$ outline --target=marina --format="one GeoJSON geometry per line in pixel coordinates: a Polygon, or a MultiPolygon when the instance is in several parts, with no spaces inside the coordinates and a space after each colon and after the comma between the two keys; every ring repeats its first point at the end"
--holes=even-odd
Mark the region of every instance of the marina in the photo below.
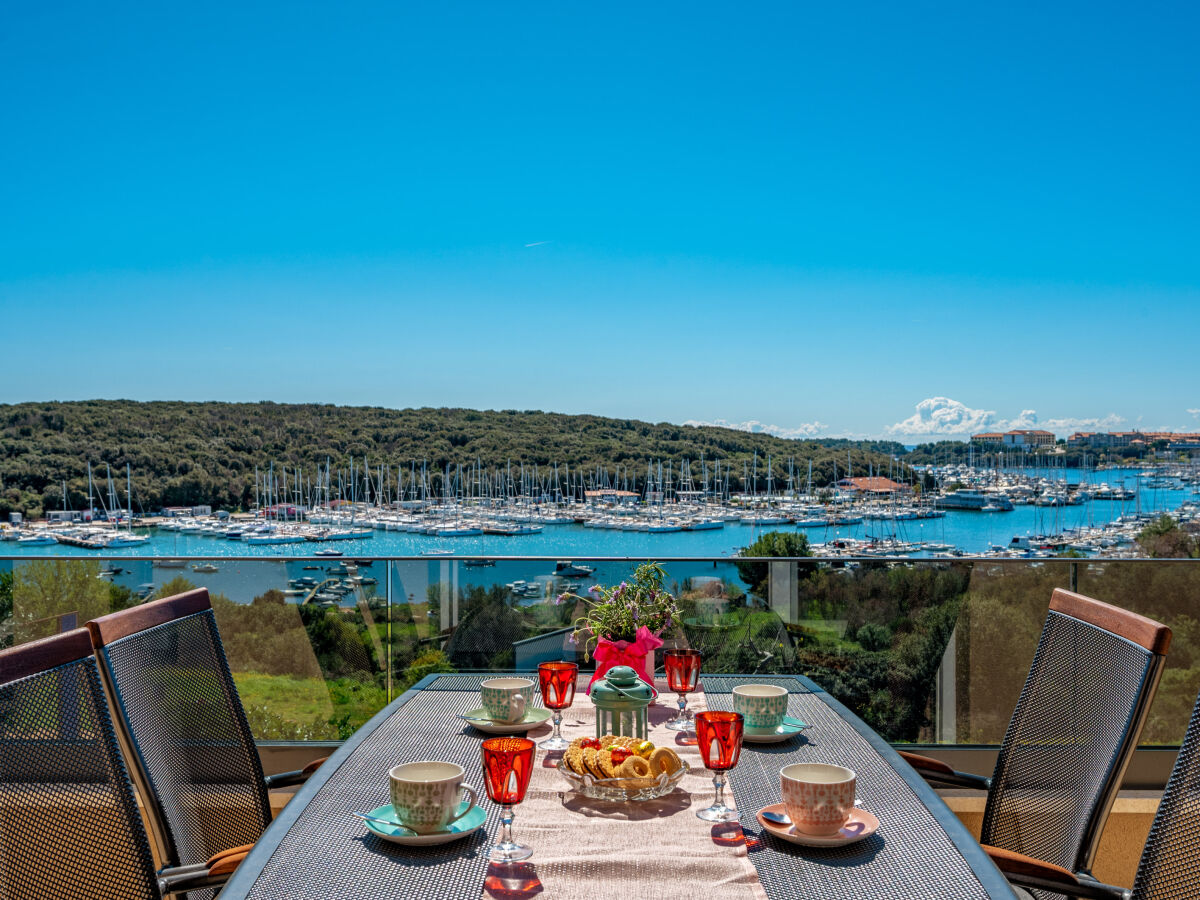
{"type": "Polygon", "coordinates": [[[1148,521],[1168,511],[1184,522],[1197,518],[1197,473],[1177,468],[986,470],[950,465],[929,472],[944,488],[935,495],[906,490],[887,495],[837,488],[818,491],[713,496],[664,481],[641,497],[616,490],[587,491],[587,499],[534,500],[527,496],[497,500],[474,497],[372,504],[358,500],[310,509],[273,503],[259,515],[158,517],[139,527],[95,523],[3,529],[0,554],[16,556],[89,555],[164,556],[163,566],[192,557],[249,556],[513,556],[733,556],[766,531],[803,532],[816,556],[1050,556],[1072,551],[1086,555],[1121,556],[1133,553],[1135,536],[1148,521]]]}

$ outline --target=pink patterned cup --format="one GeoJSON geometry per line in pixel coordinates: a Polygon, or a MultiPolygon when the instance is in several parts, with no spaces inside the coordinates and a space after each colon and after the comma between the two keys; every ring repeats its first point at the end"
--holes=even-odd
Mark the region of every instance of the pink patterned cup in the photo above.
{"type": "Polygon", "coordinates": [[[797,831],[815,835],[835,835],[847,821],[855,805],[856,791],[856,772],[842,766],[823,764],[791,764],[781,770],[781,787],[783,803],[797,831]]]}

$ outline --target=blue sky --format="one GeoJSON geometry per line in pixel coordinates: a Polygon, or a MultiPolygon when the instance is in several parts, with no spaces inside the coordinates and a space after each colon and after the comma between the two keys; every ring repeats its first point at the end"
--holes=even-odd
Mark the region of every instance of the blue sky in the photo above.
{"type": "Polygon", "coordinates": [[[0,402],[101,397],[305,401],[376,405],[541,409],[668,421],[720,421],[792,434],[873,435],[952,434],[1004,425],[1200,428],[1200,247],[1197,11],[1189,5],[762,4],[736,9],[726,4],[357,4],[28,6],[7,12],[0,39],[6,134],[0,152],[0,310],[6,339],[0,402]]]}

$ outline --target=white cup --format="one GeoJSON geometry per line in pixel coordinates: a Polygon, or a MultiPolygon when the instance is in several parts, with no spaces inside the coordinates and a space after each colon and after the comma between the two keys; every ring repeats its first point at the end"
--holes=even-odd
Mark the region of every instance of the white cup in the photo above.
{"type": "Polygon", "coordinates": [[[528,698],[534,685],[533,680],[517,677],[503,677],[486,680],[481,683],[481,695],[483,707],[491,720],[506,724],[515,724],[524,718],[528,698]]]}
{"type": "Polygon", "coordinates": [[[856,773],[842,766],[823,764],[791,764],[780,771],[782,799],[788,815],[797,830],[814,835],[835,835],[847,822],[855,805],[856,791],[856,773]]]}
{"type": "Polygon", "coordinates": [[[466,771],[457,764],[439,761],[418,761],[395,766],[389,771],[390,795],[396,819],[420,835],[442,831],[477,805],[478,797],[473,787],[462,783],[466,771]],[[465,810],[459,811],[465,793],[471,801],[465,810]]]}

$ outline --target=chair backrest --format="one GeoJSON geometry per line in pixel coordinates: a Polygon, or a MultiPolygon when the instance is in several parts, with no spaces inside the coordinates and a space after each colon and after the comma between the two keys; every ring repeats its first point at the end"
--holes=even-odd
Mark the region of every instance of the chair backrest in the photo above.
{"type": "Polygon", "coordinates": [[[159,900],[152,854],[137,806],[134,790],[120,753],[87,630],[82,628],[0,652],[0,896],[8,900],[44,900],[48,898],[159,900]]]}
{"type": "Polygon", "coordinates": [[[1159,680],[1171,636],[1170,629],[1149,619],[1068,591],[1055,590],[1035,655],[1000,750],[982,823],[981,841],[1077,871],[1089,871],[1103,827],[1138,739],[1159,680]]]}
{"type": "Polygon", "coordinates": [[[126,747],[133,776],[143,794],[152,831],[168,865],[194,865],[229,847],[255,843],[270,820],[270,808],[261,763],[224,653],[207,590],[199,589],[98,618],[87,624],[113,704],[114,719],[126,747]]]}
{"type": "Polygon", "coordinates": [[[1152,825],[1132,888],[1132,900],[1194,900],[1200,896],[1200,697],[1198,697],[1181,748],[1152,825]]]}

